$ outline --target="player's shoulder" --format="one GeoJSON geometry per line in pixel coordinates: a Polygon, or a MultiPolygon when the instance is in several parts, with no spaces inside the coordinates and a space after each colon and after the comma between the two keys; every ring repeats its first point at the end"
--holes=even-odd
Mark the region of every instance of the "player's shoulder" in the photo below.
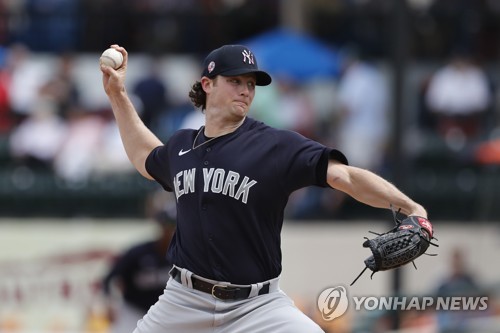
{"type": "Polygon", "coordinates": [[[259,120],[254,119],[249,117],[248,116],[245,122],[246,129],[259,133],[257,134],[261,135],[282,136],[292,135],[299,134],[289,130],[276,128],[269,125],[259,120]]]}
{"type": "Polygon", "coordinates": [[[200,129],[180,129],[176,131],[167,139],[167,140],[164,145],[164,149],[168,149],[168,147],[174,148],[176,149],[180,145],[184,146],[186,142],[192,142],[198,133],[200,129]]]}
{"type": "Polygon", "coordinates": [[[159,146],[152,150],[149,156],[156,156],[161,158],[165,158],[172,149],[176,149],[180,146],[185,144],[187,142],[192,142],[200,129],[180,129],[175,131],[172,135],[168,137],[164,144],[159,146]]]}
{"type": "Polygon", "coordinates": [[[181,129],[177,130],[169,137],[168,141],[175,140],[181,140],[192,137],[196,136],[196,135],[200,130],[201,128],[196,129],[190,128],[184,128],[186,129],[181,129]]]}
{"type": "Polygon", "coordinates": [[[249,127],[259,132],[260,135],[264,135],[271,136],[276,140],[287,142],[289,140],[293,141],[298,140],[311,140],[299,133],[292,130],[273,127],[266,124],[264,122],[249,118],[249,127]]]}

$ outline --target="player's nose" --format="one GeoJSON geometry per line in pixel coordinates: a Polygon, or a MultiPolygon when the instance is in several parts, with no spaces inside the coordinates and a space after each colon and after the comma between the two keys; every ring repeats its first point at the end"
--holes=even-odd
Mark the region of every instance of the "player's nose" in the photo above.
{"type": "Polygon", "coordinates": [[[242,85],[242,88],[240,92],[240,95],[245,96],[249,96],[250,92],[250,90],[248,86],[246,85],[242,85]]]}

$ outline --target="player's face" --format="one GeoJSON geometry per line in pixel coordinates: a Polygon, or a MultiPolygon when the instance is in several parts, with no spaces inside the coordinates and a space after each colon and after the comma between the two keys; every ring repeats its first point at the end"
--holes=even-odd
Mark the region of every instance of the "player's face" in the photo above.
{"type": "Polygon", "coordinates": [[[209,93],[209,100],[207,100],[207,105],[208,107],[212,106],[220,110],[223,110],[235,116],[244,117],[248,112],[251,104],[255,95],[255,90],[256,82],[255,75],[251,74],[245,74],[247,75],[233,76],[219,76],[212,82],[212,86],[209,93]]]}

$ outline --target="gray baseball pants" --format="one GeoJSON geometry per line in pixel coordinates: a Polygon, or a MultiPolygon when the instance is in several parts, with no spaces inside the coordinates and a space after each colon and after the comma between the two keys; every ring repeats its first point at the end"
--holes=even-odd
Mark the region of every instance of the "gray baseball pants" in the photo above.
{"type": "MultiPolygon", "coordinates": [[[[264,333],[294,333],[323,332],[319,326],[296,307],[293,302],[278,286],[278,279],[271,280],[271,288],[268,294],[260,295],[241,300],[227,301],[217,299],[207,293],[192,289],[189,278],[192,273],[182,268],[182,284],[172,278],[168,281],[164,292],[143,318],[138,323],[133,333],[164,333],[171,332],[194,333],[236,333],[241,332],[264,333]]],[[[255,284],[256,288],[257,293],[262,284],[255,284]]]]}

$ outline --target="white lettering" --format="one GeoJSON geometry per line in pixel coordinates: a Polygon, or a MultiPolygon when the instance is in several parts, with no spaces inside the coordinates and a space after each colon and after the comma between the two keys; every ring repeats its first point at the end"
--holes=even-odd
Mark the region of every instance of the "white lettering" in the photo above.
{"type": "Polygon", "coordinates": [[[392,307],[392,297],[382,297],[380,300],[380,305],[379,310],[393,310],[392,307]]]}
{"type": "Polygon", "coordinates": [[[460,310],[461,301],[461,297],[452,297],[452,302],[450,310],[460,310]]]}
{"type": "Polygon", "coordinates": [[[423,308],[424,310],[427,306],[431,306],[434,302],[433,297],[425,296],[427,297],[423,297],[423,308]]]}
{"type": "Polygon", "coordinates": [[[174,178],[173,182],[175,195],[178,201],[179,197],[185,194],[194,192],[195,188],[195,173],[196,169],[194,168],[190,170],[186,170],[178,172],[174,178]],[[180,181],[182,176],[182,182],[180,181]],[[182,184],[182,189],[181,187],[182,184]]]}
{"type": "Polygon", "coordinates": [[[475,310],[478,305],[480,299],[476,297],[463,297],[463,301],[462,310],[475,310]]]}
{"type": "Polygon", "coordinates": [[[229,171],[226,179],[222,193],[225,195],[229,195],[229,196],[234,198],[236,186],[240,176],[239,174],[233,171],[229,171]]]}
{"type": "Polygon", "coordinates": [[[446,297],[447,298],[440,297],[437,299],[437,303],[436,310],[448,310],[449,306],[449,301],[450,299],[446,297]]]}
{"type": "Polygon", "coordinates": [[[383,310],[388,311],[393,310],[399,310],[406,311],[415,310],[420,311],[425,310],[429,307],[435,305],[434,309],[440,311],[473,311],[478,310],[483,311],[488,308],[488,297],[465,297],[461,296],[449,297],[440,297],[434,298],[430,296],[420,298],[416,297],[355,297],[354,295],[353,300],[355,304],[355,310],[365,310],[369,311],[378,310],[383,310]]]}
{"type": "Polygon", "coordinates": [[[361,305],[364,301],[367,298],[365,297],[360,297],[362,298],[354,297],[353,298],[353,299],[355,303],[355,309],[357,310],[361,310],[361,305]]]}
{"type": "Polygon", "coordinates": [[[487,309],[488,307],[488,297],[481,297],[480,300],[481,306],[477,309],[482,311],[487,309]]]}
{"type": "Polygon", "coordinates": [[[248,183],[249,179],[246,175],[242,181],[240,185],[234,198],[237,200],[243,195],[242,201],[243,203],[247,203],[250,188],[258,182],[254,180],[249,181],[248,183]]]}
{"type": "Polygon", "coordinates": [[[365,305],[365,309],[368,310],[373,310],[377,309],[378,305],[378,299],[375,297],[368,297],[364,303],[365,305]],[[369,304],[372,303],[372,305],[369,304]]]}
{"type": "Polygon", "coordinates": [[[212,168],[208,169],[204,168],[203,170],[204,182],[204,192],[208,192],[209,191],[209,187],[210,181],[214,172],[214,169],[212,168]]]}
{"type": "Polygon", "coordinates": [[[223,169],[217,168],[219,169],[216,169],[213,176],[212,181],[211,191],[214,193],[221,193],[223,188],[224,182],[225,171],[223,169]]]}
{"type": "MultiPolygon", "coordinates": [[[[240,182],[241,177],[239,173],[232,171],[227,171],[221,168],[203,168],[203,179],[204,183],[203,188],[203,192],[220,193],[232,197],[237,200],[241,200],[244,204],[248,202],[251,187],[258,183],[257,181],[249,179],[246,175],[240,182]]],[[[195,175],[196,177],[196,167],[178,172],[173,179],[173,186],[176,199],[178,200],[182,195],[195,192],[196,188],[195,175]]]]}
{"type": "Polygon", "coordinates": [[[412,297],[410,300],[409,304],[406,306],[406,310],[410,310],[414,309],[417,310],[421,310],[420,304],[419,303],[419,299],[416,297],[412,297]]]}
{"type": "Polygon", "coordinates": [[[197,169],[193,168],[190,170],[185,170],[183,175],[184,181],[184,189],[183,189],[185,194],[189,193],[193,193],[195,189],[195,178],[196,170],[197,169]]]}
{"type": "Polygon", "coordinates": [[[185,193],[184,192],[180,190],[180,187],[181,183],[179,179],[181,176],[183,172],[182,171],[178,173],[177,173],[173,181],[175,194],[177,201],[181,195],[185,193]]]}
{"type": "Polygon", "coordinates": [[[405,310],[406,297],[395,297],[393,305],[393,309],[398,309],[405,310]]]}

